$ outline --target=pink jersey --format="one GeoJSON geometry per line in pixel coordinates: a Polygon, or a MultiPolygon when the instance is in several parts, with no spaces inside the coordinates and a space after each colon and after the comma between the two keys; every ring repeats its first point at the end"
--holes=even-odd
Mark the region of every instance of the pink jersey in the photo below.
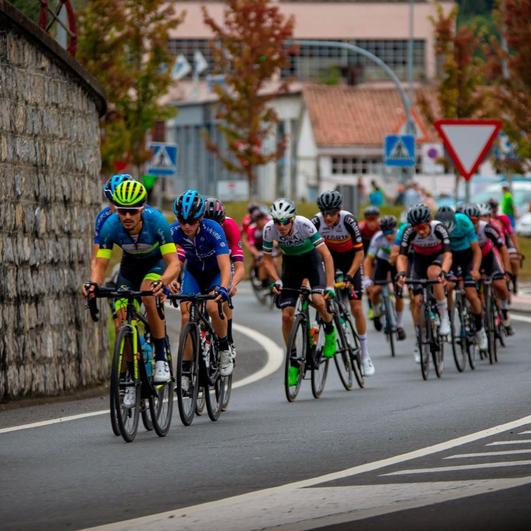
{"type": "Polygon", "coordinates": [[[247,231],[252,222],[251,220],[251,216],[250,214],[247,214],[243,217],[242,221],[241,232],[242,234],[247,233],[247,231]]]}
{"type": "Polygon", "coordinates": [[[227,216],[226,216],[222,226],[226,236],[227,241],[231,254],[231,261],[235,262],[244,261],[244,256],[240,236],[240,230],[238,225],[235,220],[227,216]]]}

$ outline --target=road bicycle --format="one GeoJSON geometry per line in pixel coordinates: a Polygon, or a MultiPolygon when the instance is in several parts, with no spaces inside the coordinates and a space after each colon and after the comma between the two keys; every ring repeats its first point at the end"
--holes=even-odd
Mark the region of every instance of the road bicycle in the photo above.
{"type": "Polygon", "coordinates": [[[287,344],[285,364],[284,385],[286,397],[289,402],[293,402],[299,393],[303,378],[307,379],[305,374],[310,371],[312,393],[315,399],[320,397],[324,389],[328,372],[329,360],[323,356],[324,342],[324,324],[319,314],[315,311],[315,320],[311,320],[310,308],[313,304],[311,298],[312,294],[323,293],[323,289],[312,289],[304,284],[300,289],[283,288],[283,291],[295,292],[299,295],[297,306],[297,310],[290,333],[287,344]],[[290,377],[296,373],[296,383],[290,384],[290,377]]]}
{"type": "Polygon", "coordinates": [[[395,304],[395,294],[390,290],[389,286],[392,282],[389,280],[376,280],[372,283],[377,286],[383,286],[380,295],[380,310],[384,310],[379,312],[384,315],[384,332],[391,351],[391,357],[395,357],[396,353],[395,347],[395,343],[398,339],[397,330],[397,318],[395,304]]]}
{"type": "Polygon", "coordinates": [[[274,296],[271,291],[269,284],[270,282],[265,283],[259,278],[258,273],[258,265],[262,259],[260,258],[258,259],[253,257],[253,261],[250,272],[250,280],[254,295],[260,304],[264,305],[270,308],[273,308],[275,300],[274,296]]]}
{"type": "MultiPolygon", "coordinates": [[[[200,403],[204,400],[209,418],[213,421],[217,421],[222,411],[223,405],[229,405],[225,400],[225,394],[230,387],[232,380],[232,376],[221,376],[220,369],[220,356],[216,336],[210,322],[210,318],[206,309],[206,302],[218,298],[218,293],[199,295],[168,295],[168,299],[176,304],[186,302],[190,303],[189,320],[181,331],[177,358],[176,385],[176,390],[179,413],[182,423],[186,426],[191,425],[196,414],[201,414],[204,406],[200,403]],[[198,403],[199,389],[202,388],[202,397],[198,403]]],[[[223,310],[223,302],[218,300],[218,312],[221,319],[225,318],[223,310]]]]}
{"type": "MultiPolygon", "coordinates": [[[[137,307],[137,299],[146,296],[153,296],[152,290],[138,291],[125,287],[112,288],[100,287],[87,282],[85,286],[87,290],[94,285],[94,297],[87,300],[92,320],[99,321],[99,313],[96,300],[100,298],[115,299],[123,299],[127,301],[125,319],[120,326],[114,346],[111,375],[110,396],[110,415],[113,432],[122,436],[126,442],[132,442],[137,434],[140,414],[147,429],[153,428],[160,437],[166,436],[170,428],[173,409],[173,391],[175,380],[170,346],[167,336],[165,337],[166,349],[166,357],[170,370],[170,381],[160,384],[153,381],[152,371],[148,372],[145,359],[141,351],[141,335],[146,343],[151,343],[151,334],[146,317],[142,315],[137,307]],[[127,391],[132,386],[135,390],[135,403],[130,407],[125,405],[124,401],[127,391]],[[149,406],[149,418],[145,409],[146,399],[149,406]]],[[[157,298],[157,310],[163,319],[160,299],[157,298]]]]}
{"type": "Polygon", "coordinates": [[[361,367],[361,351],[359,338],[354,325],[349,307],[349,293],[352,288],[345,283],[342,275],[336,275],[336,281],[335,285],[336,293],[336,297],[331,303],[332,311],[338,336],[337,342],[338,344],[336,353],[334,360],[341,382],[346,390],[351,390],[353,386],[353,375],[359,387],[363,388],[365,383],[361,367]]]}
{"type": "Polygon", "coordinates": [[[419,312],[420,323],[416,328],[416,336],[420,357],[421,374],[423,379],[427,381],[429,374],[430,356],[432,359],[436,375],[439,379],[442,376],[444,364],[444,338],[439,334],[440,320],[438,312],[437,303],[432,290],[433,285],[439,284],[439,280],[418,279],[408,278],[405,283],[410,286],[420,286],[422,297],[419,312]]]}
{"type": "Polygon", "coordinates": [[[470,304],[466,296],[464,284],[464,279],[460,267],[455,275],[448,279],[456,285],[453,291],[453,301],[449,301],[449,315],[451,330],[451,343],[452,351],[456,367],[459,372],[463,372],[466,367],[466,363],[467,357],[470,369],[475,370],[475,363],[479,356],[479,348],[476,336],[476,327],[470,304]]]}
{"type": "Polygon", "coordinates": [[[489,363],[494,365],[498,360],[498,342],[501,346],[505,346],[505,328],[503,325],[503,319],[500,305],[495,294],[492,283],[492,277],[483,276],[480,282],[480,291],[482,295],[482,300],[484,308],[484,321],[485,331],[487,335],[488,343],[488,353],[489,363]]]}

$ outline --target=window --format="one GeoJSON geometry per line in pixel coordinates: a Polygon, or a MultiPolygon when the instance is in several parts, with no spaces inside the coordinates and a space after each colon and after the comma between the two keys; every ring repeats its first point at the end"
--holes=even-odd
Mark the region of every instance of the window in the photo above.
{"type": "Polygon", "coordinates": [[[373,157],[332,157],[332,175],[380,175],[383,169],[382,167],[383,163],[382,158],[377,156],[373,157]]]}

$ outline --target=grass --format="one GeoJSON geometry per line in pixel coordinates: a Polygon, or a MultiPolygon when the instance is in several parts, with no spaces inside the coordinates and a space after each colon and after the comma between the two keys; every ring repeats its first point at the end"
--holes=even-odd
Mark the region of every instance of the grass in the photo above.
{"type": "Polygon", "coordinates": [[[531,281],[531,237],[526,237],[520,236],[519,239],[521,253],[527,258],[524,261],[523,266],[520,272],[520,277],[522,280],[531,281]]]}

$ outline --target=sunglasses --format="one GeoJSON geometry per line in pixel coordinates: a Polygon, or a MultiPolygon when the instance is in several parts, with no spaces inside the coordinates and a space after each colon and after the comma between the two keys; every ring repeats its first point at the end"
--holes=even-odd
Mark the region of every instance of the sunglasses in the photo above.
{"type": "Polygon", "coordinates": [[[197,224],[201,220],[197,219],[191,219],[193,220],[183,218],[178,216],[177,219],[180,225],[185,225],[192,226],[197,224]]]}
{"type": "Polygon", "coordinates": [[[339,209],[333,209],[329,210],[323,210],[322,212],[323,216],[333,216],[337,215],[340,211],[339,209]]]}
{"type": "Polygon", "coordinates": [[[137,214],[142,211],[142,208],[117,208],[117,210],[118,214],[124,216],[128,215],[133,216],[137,214]]]}
{"type": "Polygon", "coordinates": [[[288,219],[283,219],[281,220],[275,219],[274,222],[275,225],[282,225],[284,226],[290,224],[293,220],[293,218],[286,218],[288,219]]]}

